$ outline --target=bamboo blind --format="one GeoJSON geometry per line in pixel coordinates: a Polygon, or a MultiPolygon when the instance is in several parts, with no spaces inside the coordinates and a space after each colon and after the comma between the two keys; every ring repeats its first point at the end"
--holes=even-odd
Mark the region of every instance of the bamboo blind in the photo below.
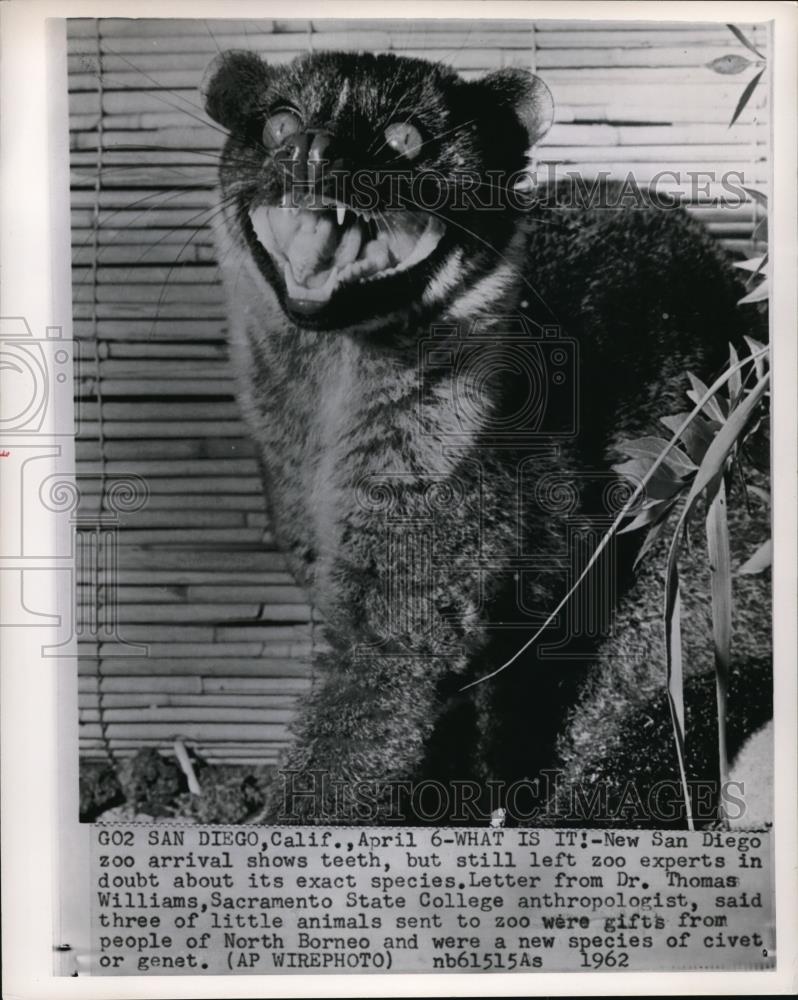
{"type": "MultiPolygon", "coordinates": [[[[310,685],[311,611],[272,542],[253,445],[240,419],[228,365],[222,292],[208,228],[220,135],[200,110],[197,88],[203,69],[220,48],[251,48],[280,63],[310,49],[393,51],[449,62],[468,78],[507,65],[527,66],[547,80],[557,105],[556,122],[539,151],[538,161],[592,176],[602,170],[646,184],[658,171],[742,171],[747,186],[766,188],[768,130],[765,86],[760,87],[734,127],[727,126],[744,85],[759,67],[751,65],[740,75],[716,73],[706,64],[725,54],[756,60],[723,25],[561,22],[80,20],[68,23],[71,144],[74,330],[81,344],[75,382],[80,431],[76,442],[81,501],[78,528],[89,540],[112,513],[115,567],[84,559],[78,588],[81,751],[86,757],[124,756],[145,745],[167,749],[177,736],[215,763],[273,762],[285,742],[295,700],[310,685]],[[130,474],[144,479],[149,495],[141,509],[115,512],[111,498],[115,482],[130,474]],[[89,627],[112,608],[122,641],[147,645],[146,657],[89,627]]],[[[749,252],[758,205],[750,201],[735,209],[709,204],[720,185],[704,180],[691,209],[732,251],[749,252]]],[[[767,40],[764,26],[741,26],[762,53],[767,40]]],[[[684,178],[659,187],[690,193],[684,178]]]]}

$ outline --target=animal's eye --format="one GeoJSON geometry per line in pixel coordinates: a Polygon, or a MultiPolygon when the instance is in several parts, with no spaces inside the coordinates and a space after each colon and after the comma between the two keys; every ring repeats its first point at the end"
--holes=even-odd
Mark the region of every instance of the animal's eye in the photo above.
{"type": "Polygon", "coordinates": [[[415,126],[407,122],[389,124],[385,130],[385,139],[387,144],[399,154],[409,160],[415,159],[420,153],[423,142],[420,132],[415,126]]]}
{"type": "Polygon", "coordinates": [[[280,108],[269,115],[265,123],[263,131],[263,143],[268,148],[275,148],[284,144],[290,137],[298,132],[302,126],[302,122],[298,113],[293,108],[280,108]]]}

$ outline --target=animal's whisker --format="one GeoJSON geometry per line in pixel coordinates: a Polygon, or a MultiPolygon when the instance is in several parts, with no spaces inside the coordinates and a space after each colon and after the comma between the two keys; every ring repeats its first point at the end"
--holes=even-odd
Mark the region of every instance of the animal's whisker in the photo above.
{"type": "Polygon", "coordinates": [[[516,271],[518,279],[525,285],[556,322],[557,318],[550,305],[545,301],[535,288],[527,279],[519,262],[510,259],[487,240],[466,226],[454,221],[449,215],[445,215],[441,212],[436,212],[424,206],[409,199],[406,199],[407,204],[426,212],[440,219],[446,225],[453,225],[468,235],[516,271]]]}
{"type": "MultiPolygon", "coordinates": [[[[156,93],[152,95],[158,100],[174,110],[183,113],[200,124],[213,129],[226,137],[230,133],[207,117],[204,108],[180,94],[175,93],[172,89],[163,85],[154,77],[139,67],[122,53],[115,50],[106,45],[105,52],[118,58],[154,86],[156,93]],[[183,102],[188,107],[182,107],[161,96],[161,92],[168,93],[176,99],[183,102]]],[[[102,79],[102,73],[96,73],[99,79],[102,79]]]]}
{"type": "MultiPolygon", "coordinates": [[[[136,215],[132,221],[144,218],[151,212],[160,210],[167,203],[178,198],[184,193],[181,188],[176,191],[161,191],[155,192],[126,206],[121,207],[101,216],[98,220],[97,229],[102,229],[121,212],[125,212],[155,197],[163,199],[156,205],[151,206],[136,215]]],[[[85,249],[93,243],[95,232],[95,227],[90,227],[85,238],[80,244],[74,244],[80,249],[85,249]]],[[[96,259],[100,259],[107,250],[115,246],[115,241],[110,241],[109,243],[97,248],[96,259]]],[[[77,284],[78,288],[93,279],[90,271],[77,284]]],[[[146,230],[142,230],[142,240],[146,240],[146,230]]],[[[176,231],[183,227],[172,227],[171,232],[176,231]]]]}
{"type": "MultiPolygon", "coordinates": [[[[155,325],[160,316],[160,310],[172,275],[176,267],[181,264],[180,258],[187,248],[195,238],[200,229],[205,227],[212,220],[228,209],[229,200],[211,210],[208,218],[202,227],[196,227],[189,237],[183,244],[170,265],[161,287],[155,310],[155,314],[148,340],[154,335],[155,325]]],[[[220,270],[221,264],[217,260],[216,270],[220,270]]]]}
{"type": "MultiPolygon", "coordinates": [[[[112,152],[121,153],[128,152],[181,153],[179,149],[173,146],[161,145],[149,143],[110,143],[103,146],[103,152],[112,152]]],[[[251,166],[252,161],[243,156],[237,156],[230,153],[223,154],[222,149],[208,150],[195,147],[183,155],[193,157],[204,157],[221,163],[224,154],[224,161],[247,167],[251,166]]],[[[185,168],[191,165],[184,163],[175,165],[171,164],[158,164],[158,166],[179,166],[185,168]]],[[[130,165],[121,165],[114,165],[114,169],[130,165]]]]}

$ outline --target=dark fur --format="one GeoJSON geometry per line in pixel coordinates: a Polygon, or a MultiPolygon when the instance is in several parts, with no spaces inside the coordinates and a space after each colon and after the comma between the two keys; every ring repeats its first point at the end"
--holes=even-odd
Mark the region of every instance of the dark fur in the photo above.
{"type": "MultiPolygon", "coordinates": [[[[685,372],[716,373],[752,318],[735,305],[742,292],[724,257],[703,230],[680,210],[658,206],[617,207],[618,187],[602,189],[612,208],[600,208],[571,186],[541,190],[529,211],[442,211],[448,233],[426,263],[369,287],[345,287],[319,316],[292,315],[277,273],[247,223],[247,206],[278,203],[284,182],[258,141],[264,117],[275,103],[289,101],[309,123],[330,127],[349,166],[383,167],[373,140],[398,105],[430,137],[420,165],[448,178],[459,171],[520,170],[528,147],[547,127],[546,95],[534,77],[512,70],[466,84],[446,67],[386,56],[319,54],[275,70],[249,54],[225,54],[210,72],[205,88],[208,112],[232,131],[221,163],[221,193],[228,201],[219,233],[242,396],[267,472],[269,496],[281,541],[325,621],[329,650],[317,655],[315,687],[302,712],[284,766],[302,771],[319,768],[348,783],[342,796],[296,806],[303,821],[352,821],[359,780],[535,778],[546,767],[563,767],[565,781],[618,791],[629,777],[644,791],[661,776],[677,776],[665,695],[661,621],[661,554],[634,580],[628,570],[636,541],[625,536],[596,589],[625,591],[613,628],[579,638],[569,637],[568,616],[500,677],[461,694],[462,685],[489,672],[519,648],[571,583],[568,532],[576,525],[606,525],[608,510],[601,498],[619,438],[661,432],[658,417],[687,409],[685,372]],[[552,374],[541,329],[558,324],[578,351],[579,391],[551,394],[542,425],[515,425],[508,441],[497,435],[497,419],[517,412],[528,383],[511,372],[484,385],[421,352],[434,323],[450,327],[435,340],[438,352],[479,345],[488,360],[507,343],[508,321],[525,321],[519,341],[539,344],[546,379],[552,374]],[[576,505],[558,508],[557,489],[577,485],[576,505]],[[578,434],[567,434],[573,402],[578,405],[578,434]],[[452,393],[471,392],[467,408],[452,393]]],[[[714,777],[711,638],[704,555],[690,555],[684,604],[691,756],[697,777],[714,777]]],[[[737,587],[732,740],[737,743],[769,715],[768,606],[762,585],[745,579],[737,587]]],[[[766,514],[755,525],[737,506],[732,524],[739,558],[762,540],[766,514]]],[[[392,819],[386,799],[371,790],[369,820],[392,819]]],[[[549,803],[565,809],[556,822],[576,821],[555,790],[549,803]]],[[[270,816],[286,820],[278,794],[270,816]]],[[[651,816],[625,816],[625,823],[652,822],[651,816]]]]}

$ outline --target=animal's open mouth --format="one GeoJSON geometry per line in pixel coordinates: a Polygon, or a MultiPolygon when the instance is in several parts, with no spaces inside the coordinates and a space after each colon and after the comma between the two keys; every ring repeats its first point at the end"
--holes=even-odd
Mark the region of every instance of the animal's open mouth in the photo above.
{"type": "Polygon", "coordinates": [[[284,279],[288,297],[293,307],[303,311],[314,311],[323,307],[339,287],[360,283],[371,283],[409,269],[429,257],[436,248],[445,231],[445,225],[436,217],[424,211],[362,212],[335,203],[318,209],[260,206],[248,210],[255,237],[270,256],[284,279]]]}

